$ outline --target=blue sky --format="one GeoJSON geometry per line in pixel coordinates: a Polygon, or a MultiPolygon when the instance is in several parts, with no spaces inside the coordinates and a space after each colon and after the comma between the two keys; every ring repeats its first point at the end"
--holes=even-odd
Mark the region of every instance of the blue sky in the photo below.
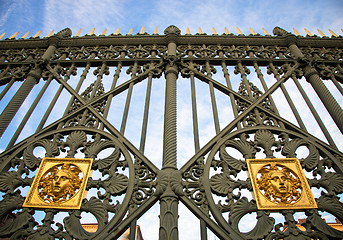
{"type": "MultiPolygon", "coordinates": [[[[240,28],[245,35],[250,34],[250,26],[257,33],[263,34],[262,27],[270,34],[275,26],[279,26],[290,32],[294,26],[302,35],[306,35],[304,28],[306,28],[313,34],[319,35],[317,28],[330,37],[329,28],[339,35],[343,35],[343,0],[270,1],[272,0],[256,1],[249,0],[241,1],[228,0],[210,1],[182,1],[178,0],[138,1],[129,0],[125,1],[113,0],[58,0],[31,0],[0,0],[0,35],[6,31],[5,39],[18,32],[17,38],[23,36],[28,30],[32,36],[42,29],[41,37],[46,36],[52,29],[56,32],[67,27],[71,28],[74,36],[81,27],[81,36],[87,34],[94,28],[97,35],[101,34],[107,27],[107,35],[113,33],[119,26],[124,36],[132,27],[134,34],[140,32],[142,26],[145,26],[145,31],[152,34],[157,26],[161,35],[168,25],[174,25],[180,28],[182,34],[186,34],[186,27],[190,28],[191,34],[197,33],[199,26],[206,34],[212,34],[212,26],[216,29],[218,34],[222,34],[226,26],[231,33],[237,34],[236,27],[240,28]]],[[[192,136],[184,133],[191,130],[190,116],[188,107],[189,103],[179,97],[178,101],[179,129],[178,141],[179,151],[178,157],[181,167],[193,154],[194,149],[190,148],[188,142],[192,142],[192,136]]],[[[180,239],[199,239],[199,232],[197,219],[190,214],[187,209],[180,204],[180,239]]],[[[155,207],[141,218],[139,222],[145,239],[158,239],[158,208],[155,207]]],[[[213,126],[208,124],[212,110],[201,99],[197,99],[199,106],[199,123],[204,135],[200,135],[203,144],[214,136],[213,126]]],[[[149,123],[162,130],[162,125],[161,121],[162,117],[163,100],[160,105],[151,105],[161,115],[155,114],[149,123]]],[[[156,151],[156,144],[151,144],[152,148],[146,147],[146,155],[160,168],[160,151],[156,151]]],[[[161,149],[161,131],[150,132],[147,139],[152,143],[158,142],[159,149],[161,149]]],[[[342,141],[342,135],[334,126],[330,132],[334,135],[335,140],[342,141]]],[[[224,113],[230,114],[230,109],[224,107],[223,101],[217,103],[224,113]]],[[[135,135],[127,127],[127,136],[131,141],[135,135]]],[[[118,106],[125,102],[125,96],[119,96],[118,106]]],[[[336,94],[338,102],[343,106],[343,97],[336,94]]],[[[220,125],[224,126],[232,119],[225,119],[220,125]]],[[[311,91],[305,83],[304,87],[311,96],[311,91]]],[[[136,86],[144,92],[145,86],[136,86]]],[[[209,239],[216,239],[213,235],[209,233],[209,239]]],[[[316,134],[317,128],[313,128],[311,133],[316,134]]],[[[132,105],[140,100],[133,99],[132,105]]],[[[332,121],[325,124],[330,128],[332,121]]],[[[199,88],[208,88],[199,84],[199,88]]],[[[185,83],[180,82],[180,88],[185,83]]],[[[24,103],[24,107],[27,107],[28,103],[24,103]]],[[[162,96],[155,95],[157,99],[162,96]]],[[[216,98],[221,99],[220,94],[216,98]]],[[[131,124],[137,124],[132,120],[131,124]]],[[[4,147],[0,145],[0,149],[4,147]]]]}
{"type": "Polygon", "coordinates": [[[63,0],[58,1],[50,0],[25,0],[16,0],[10,1],[0,0],[0,33],[6,32],[7,38],[18,30],[21,37],[28,31],[33,35],[42,29],[42,36],[46,36],[51,30],[57,31],[67,27],[71,28],[74,34],[82,27],[81,35],[89,33],[94,26],[96,28],[95,33],[100,35],[104,29],[108,29],[108,34],[114,33],[117,28],[121,27],[121,33],[125,34],[133,27],[133,33],[138,33],[143,25],[147,32],[152,34],[156,26],[161,33],[167,26],[173,24],[178,26],[184,34],[188,26],[193,34],[201,27],[203,32],[211,33],[214,26],[218,33],[223,33],[226,26],[230,32],[236,33],[235,27],[239,27],[244,34],[249,34],[249,27],[253,28],[257,33],[262,33],[262,26],[271,34],[274,27],[279,26],[291,31],[294,26],[301,34],[305,35],[304,27],[314,34],[318,34],[317,27],[329,36],[329,28],[337,34],[342,34],[343,13],[343,1],[339,0],[315,1],[306,0],[302,1],[293,0],[289,1],[234,1],[230,0],[210,1],[182,1],[178,0],[172,1],[161,0],[157,1],[132,1],[104,0],[100,1],[92,0],[77,0],[73,1],[63,0]]]}

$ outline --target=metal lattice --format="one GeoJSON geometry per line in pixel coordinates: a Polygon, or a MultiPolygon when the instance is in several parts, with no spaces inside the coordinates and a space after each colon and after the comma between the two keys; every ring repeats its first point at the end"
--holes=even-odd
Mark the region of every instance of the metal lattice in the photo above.
{"type": "Polygon", "coordinates": [[[278,27],[274,29],[274,36],[249,35],[182,35],[178,27],[170,26],[164,31],[164,35],[150,34],[71,37],[71,31],[66,29],[50,37],[22,40],[8,39],[0,42],[0,75],[2,110],[0,121],[1,146],[7,147],[0,155],[1,172],[0,179],[0,236],[15,239],[116,239],[130,227],[131,231],[130,239],[134,239],[137,219],[159,201],[160,207],[160,220],[159,239],[178,239],[178,207],[180,200],[200,221],[201,239],[207,239],[208,228],[220,239],[343,239],[343,233],[329,226],[322,218],[322,213],[330,213],[343,222],[343,207],[340,197],[343,192],[343,154],[340,150],[343,130],[343,110],[327,86],[327,81],[342,95],[343,72],[342,68],[343,50],[343,37],[295,36],[278,27]],[[284,157],[291,158],[298,157],[314,194],[319,209],[306,210],[305,232],[296,227],[295,210],[279,210],[288,229],[283,230],[269,211],[259,210],[251,196],[252,186],[248,177],[244,177],[247,170],[245,159],[256,158],[257,154],[266,158],[284,157]],[[55,223],[54,216],[62,210],[49,209],[21,208],[27,192],[43,156],[48,157],[80,157],[93,158],[93,177],[88,180],[87,190],[94,195],[83,200],[80,210],[67,210],[63,222],[55,223]],[[177,115],[178,98],[185,99],[184,91],[177,97],[179,81],[187,81],[189,92],[192,132],[189,148],[194,149],[194,155],[180,168],[177,160],[177,115]],[[164,112],[161,150],[162,167],[157,166],[145,153],[149,143],[147,133],[154,112],[164,112]],[[202,114],[200,101],[202,97],[196,89],[206,85],[214,131],[209,141],[203,143],[199,123],[202,114]],[[79,221],[83,212],[89,212],[97,219],[98,228],[95,233],[86,232],[79,221]],[[135,94],[140,96],[142,109],[134,116],[142,127],[127,128],[128,119],[134,106],[132,99],[135,94]],[[256,225],[248,232],[240,232],[239,225],[241,218],[252,213],[256,215],[256,225]],[[164,105],[151,102],[155,84],[159,86],[164,105]],[[321,101],[326,110],[319,112],[308,93],[308,87],[312,88],[312,93],[321,101]],[[303,112],[305,107],[315,122],[304,121],[303,112]],[[131,131],[140,132],[139,139],[130,139],[131,131]],[[313,124],[318,125],[320,132],[317,136],[312,131],[313,124]],[[288,107],[291,118],[285,117],[284,106],[288,107]],[[305,103],[302,109],[296,107],[297,100],[305,103]],[[29,106],[21,106],[26,99],[32,99],[29,106]],[[285,100],[283,104],[277,104],[281,94],[285,100]],[[308,154],[300,155],[298,149],[305,149],[308,154]],[[327,118],[333,123],[333,127],[326,125],[327,118]],[[43,99],[49,99],[49,104],[43,103],[43,99]],[[151,104],[160,107],[153,110],[151,104]],[[120,98],[123,104],[115,103],[120,98]],[[296,90],[297,98],[292,98],[296,90]]]}

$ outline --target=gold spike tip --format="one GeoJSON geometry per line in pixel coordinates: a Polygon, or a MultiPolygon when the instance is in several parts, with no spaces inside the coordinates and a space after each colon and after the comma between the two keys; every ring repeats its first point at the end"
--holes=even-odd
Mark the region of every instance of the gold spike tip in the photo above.
{"type": "Polygon", "coordinates": [[[299,32],[294,28],[293,29],[293,30],[297,36],[300,36],[299,32]]]}
{"type": "Polygon", "coordinates": [[[230,34],[227,28],[225,26],[224,30],[226,35],[230,34]]]}
{"type": "Polygon", "coordinates": [[[21,38],[21,39],[25,39],[28,35],[30,32],[29,30],[28,32],[24,34],[21,38]]]}
{"type": "Polygon", "coordinates": [[[107,32],[107,28],[102,32],[101,36],[105,36],[106,32],[107,32]]]}
{"type": "Polygon", "coordinates": [[[120,31],[120,27],[119,26],[115,32],[115,35],[119,35],[120,31]]]}
{"type": "Polygon", "coordinates": [[[158,33],[158,29],[159,28],[155,27],[154,34],[157,35],[158,33]]]}
{"type": "Polygon", "coordinates": [[[45,37],[49,37],[53,34],[54,30],[53,30],[45,37]]]}
{"type": "Polygon", "coordinates": [[[13,39],[14,38],[18,35],[19,32],[17,32],[13,34],[9,39],[13,39]]]}
{"type": "Polygon", "coordinates": [[[212,31],[213,35],[218,35],[215,28],[213,26],[212,31]]]}
{"type": "Polygon", "coordinates": [[[320,34],[322,37],[327,37],[325,35],[321,30],[317,29],[317,30],[320,34]]]}
{"type": "Polygon", "coordinates": [[[133,29],[134,28],[131,28],[128,33],[128,35],[132,35],[133,29]]]}
{"type": "Polygon", "coordinates": [[[188,26],[186,30],[186,35],[190,35],[190,30],[188,26]]]}
{"type": "Polygon", "coordinates": [[[309,31],[309,29],[308,31],[305,27],[304,29],[307,34],[307,35],[312,36],[313,36],[309,31]]]}
{"type": "Polygon", "coordinates": [[[328,29],[331,34],[336,37],[338,37],[336,33],[335,33],[330,29],[328,29]]]}
{"type": "Polygon", "coordinates": [[[1,36],[0,34],[0,40],[3,38],[6,33],[5,31],[1,36]]]}
{"type": "Polygon", "coordinates": [[[95,28],[93,28],[89,34],[89,35],[93,35],[95,31],[95,28]]]}
{"type": "Polygon", "coordinates": [[[241,31],[237,26],[236,29],[239,35],[243,35],[241,31]]]}
{"type": "Polygon", "coordinates": [[[198,30],[199,34],[203,34],[203,32],[201,28],[199,26],[198,30]]]}
{"type": "Polygon", "coordinates": [[[144,34],[145,32],[145,27],[143,25],[140,32],[140,34],[144,34]]]}
{"type": "Polygon", "coordinates": [[[266,36],[269,35],[265,28],[262,28],[263,31],[266,36]]]}
{"type": "Polygon", "coordinates": [[[40,35],[42,31],[41,30],[35,34],[33,38],[36,38],[40,36],[38,35],[40,35]]]}
{"type": "Polygon", "coordinates": [[[75,36],[75,37],[79,37],[81,32],[81,28],[80,28],[75,36]]]}
{"type": "Polygon", "coordinates": [[[256,34],[252,28],[251,27],[249,28],[252,35],[256,35],[256,34]]]}

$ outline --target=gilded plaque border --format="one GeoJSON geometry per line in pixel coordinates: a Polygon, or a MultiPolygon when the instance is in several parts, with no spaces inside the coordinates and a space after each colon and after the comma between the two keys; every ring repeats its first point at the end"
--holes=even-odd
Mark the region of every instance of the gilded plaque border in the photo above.
{"type": "Polygon", "coordinates": [[[247,164],[248,168],[249,174],[253,188],[254,196],[259,210],[269,210],[274,211],[284,209],[307,209],[318,208],[306,178],[303,171],[297,158],[267,158],[265,159],[246,159],[247,164]],[[276,203],[269,200],[266,197],[261,191],[258,185],[257,180],[257,175],[262,168],[268,164],[282,166],[291,170],[296,173],[301,183],[302,190],[301,195],[298,200],[293,203],[276,203]]]}
{"type": "Polygon", "coordinates": [[[31,186],[27,196],[24,202],[23,207],[45,208],[66,209],[80,209],[82,201],[85,191],[88,179],[90,176],[93,159],[91,158],[79,159],[81,158],[51,158],[47,157],[43,158],[36,175],[31,186]],[[47,171],[53,167],[62,165],[63,164],[71,164],[76,166],[82,171],[83,180],[80,187],[77,191],[74,196],[67,200],[63,202],[46,202],[38,195],[39,191],[38,187],[40,180],[47,171]]]}

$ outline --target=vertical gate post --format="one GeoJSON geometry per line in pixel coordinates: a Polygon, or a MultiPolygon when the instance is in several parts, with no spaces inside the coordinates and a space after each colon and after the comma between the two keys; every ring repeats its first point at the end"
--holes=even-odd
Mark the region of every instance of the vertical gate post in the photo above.
{"type": "Polygon", "coordinates": [[[342,134],[343,132],[343,111],[342,109],[325,85],[322,81],[317,71],[310,63],[311,62],[306,61],[305,57],[301,51],[296,44],[296,37],[293,35],[278,27],[276,27],[273,31],[275,35],[283,36],[287,37],[287,40],[289,44],[289,48],[292,55],[297,59],[305,63],[304,71],[304,75],[306,79],[311,85],[315,91],[333,119],[342,134]]]}
{"type": "Polygon", "coordinates": [[[41,77],[41,74],[43,70],[43,66],[51,57],[54,53],[61,38],[62,37],[71,37],[71,31],[68,27],[53,36],[49,38],[49,46],[43,55],[41,59],[37,61],[34,68],[32,68],[28,74],[26,79],[3,111],[0,116],[0,138],[6,129],[25,100],[33,88],[39,81],[41,77]]]}
{"type": "Polygon", "coordinates": [[[168,53],[166,59],[168,62],[165,71],[166,86],[164,127],[163,146],[163,153],[162,170],[160,173],[168,178],[168,183],[164,192],[161,196],[160,203],[160,217],[159,240],[178,240],[178,203],[179,201],[177,196],[172,189],[170,185],[170,177],[177,169],[177,99],[176,92],[178,73],[178,69],[174,62],[176,58],[176,42],[177,38],[180,33],[179,29],[173,26],[170,26],[163,32],[167,35],[166,38],[168,42],[168,53]]]}

